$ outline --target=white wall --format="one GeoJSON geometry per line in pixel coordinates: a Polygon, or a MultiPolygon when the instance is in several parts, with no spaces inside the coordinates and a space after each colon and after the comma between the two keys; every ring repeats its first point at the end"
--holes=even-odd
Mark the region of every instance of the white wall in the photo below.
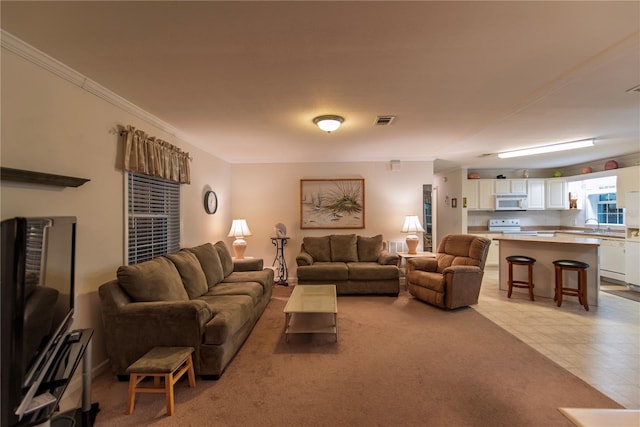
{"type": "Polygon", "coordinates": [[[117,125],[130,124],[152,135],[170,142],[189,152],[192,158],[192,183],[181,187],[182,245],[192,245],[224,238],[230,219],[230,165],[179,139],[59,77],[3,49],[1,69],[2,97],[1,166],[91,179],[77,189],[1,182],[0,215],[2,219],[18,216],[72,215],[77,217],[76,300],[75,328],[94,327],[93,351],[94,367],[106,360],[97,290],[101,284],[114,278],[118,267],[124,263],[124,223],[123,172],[116,168],[117,125]],[[203,208],[202,195],[209,186],[216,191],[221,201],[219,214],[207,215],[203,208]]]}
{"type": "Polygon", "coordinates": [[[434,176],[437,198],[434,202],[437,204],[437,212],[436,231],[437,241],[434,241],[434,252],[437,248],[438,244],[443,237],[448,234],[461,233],[466,232],[467,226],[467,218],[466,211],[468,210],[463,208],[462,193],[462,180],[466,178],[466,170],[460,169],[453,169],[439,173],[434,176]],[[456,199],[457,206],[453,207],[452,199],[456,199]]]}
{"type": "MultiPolygon", "coordinates": [[[[385,240],[405,240],[406,234],[400,232],[405,215],[417,215],[422,219],[422,186],[433,182],[433,163],[426,161],[407,162],[403,161],[399,171],[391,171],[389,162],[321,163],[287,164],[241,164],[232,166],[232,217],[246,219],[253,235],[246,238],[248,245],[246,255],[263,258],[266,266],[271,265],[275,255],[275,249],[270,240],[276,223],[281,222],[287,227],[288,234],[291,238],[284,252],[291,279],[296,277],[295,262],[303,237],[352,233],[368,236],[382,234],[385,240]],[[319,178],[365,178],[365,229],[300,229],[300,179],[314,179],[319,178]]],[[[228,245],[232,242],[233,238],[227,238],[228,245]]]]}

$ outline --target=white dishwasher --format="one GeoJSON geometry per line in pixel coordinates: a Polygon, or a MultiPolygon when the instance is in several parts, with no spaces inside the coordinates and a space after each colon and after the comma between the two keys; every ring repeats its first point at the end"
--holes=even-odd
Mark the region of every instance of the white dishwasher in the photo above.
{"type": "Polygon", "coordinates": [[[601,238],[600,253],[600,275],[603,277],[613,279],[618,281],[625,282],[626,277],[626,268],[625,239],[601,238]]]}

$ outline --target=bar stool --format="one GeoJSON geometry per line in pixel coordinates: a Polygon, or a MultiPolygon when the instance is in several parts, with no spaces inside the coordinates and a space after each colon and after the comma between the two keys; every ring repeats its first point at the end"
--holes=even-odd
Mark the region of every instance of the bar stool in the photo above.
{"type": "Polygon", "coordinates": [[[557,260],[553,262],[555,269],[555,288],[554,301],[557,301],[557,306],[560,307],[562,303],[562,299],[563,295],[572,296],[577,296],[580,302],[588,312],[589,310],[587,295],[587,278],[586,271],[590,264],[574,260],[557,260]],[[563,273],[565,270],[578,272],[578,276],[577,289],[565,287],[563,285],[563,273]]]}
{"type": "Polygon", "coordinates": [[[527,256],[515,255],[506,257],[508,264],[508,298],[511,298],[513,288],[527,288],[529,292],[530,301],[534,301],[533,288],[534,288],[533,277],[533,266],[536,261],[535,259],[527,256]],[[528,281],[517,280],[513,280],[513,266],[515,265],[528,266],[528,281]]]}

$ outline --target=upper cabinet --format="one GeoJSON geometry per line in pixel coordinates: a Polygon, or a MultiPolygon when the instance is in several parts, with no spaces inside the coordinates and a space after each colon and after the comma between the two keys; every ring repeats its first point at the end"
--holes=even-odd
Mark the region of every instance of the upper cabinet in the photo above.
{"type": "Polygon", "coordinates": [[[527,194],[527,179],[494,179],[495,190],[495,194],[527,194]]]}
{"type": "Polygon", "coordinates": [[[632,167],[623,168],[617,170],[616,199],[617,207],[621,208],[626,207],[626,193],[633,191],[640,191],[640,166],[634,166],[632,167]]]}
{"type": "Polygon", "coordinates": [[[545,197],[545,179],[527,179],[528,210],[544,210],[546,206],[545,197]]]}
{"type": "Polygon", "coordinates": [[[569,209],[569,199],[567,189],[567,184],[566,179],[562,178],[545,179],[546,188],[545,189],[546,209],[555,210],[569,209]]]}
{"type": "Polygon", "coordinates": [[[495,196],[494,179],[469,179],[464,182],[463,197],[466,197],[466,207],[470,210],[495,210],[495,196]]]}

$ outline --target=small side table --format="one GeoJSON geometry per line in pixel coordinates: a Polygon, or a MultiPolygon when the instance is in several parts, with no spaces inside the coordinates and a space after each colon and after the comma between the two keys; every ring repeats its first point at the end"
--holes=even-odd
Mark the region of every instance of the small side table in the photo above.
{"type": "Polygon", "coordinates": [[[277,285],[288,286],[287,280],[288,278],[288,272],[286,262],[284,255],[284,248],[287,244],[289,237],[271,237],[272,244],[276,247],[276,255],[272,264],[272,266],[276,266],[276,280],[275,282],[277,285]]]}

